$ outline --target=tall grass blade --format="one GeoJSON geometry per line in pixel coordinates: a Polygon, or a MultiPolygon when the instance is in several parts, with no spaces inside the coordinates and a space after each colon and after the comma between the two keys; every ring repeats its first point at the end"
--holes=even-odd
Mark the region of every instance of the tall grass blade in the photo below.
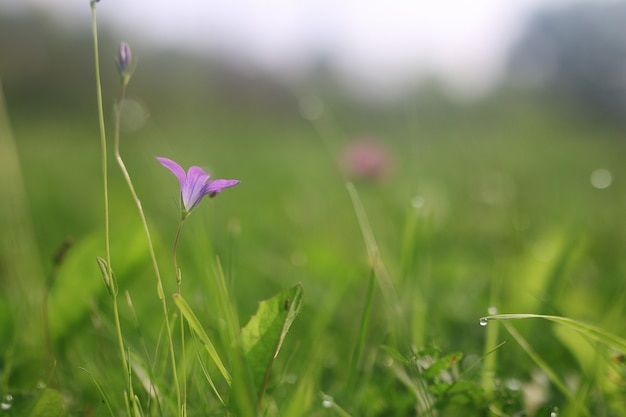
{"type": "Polygon", "coordinates": [[[231,385],[231,376],[230,374],[224,365],[209,337],[204,330],[198,319],[182,296],[178,294],[174,294],[174,301],[177,306],[191,328],[196,334],[207,350],[207,351],[222,375],[228,384],[231,385]]]}
{"type": "Polygon", "coordinates": [[[400,317],[399,305],[398,298],[387,270],[380,256],[380,251],[362,202],[356,189],[351,182],[347,182],[346,187],[350,196],[365,244],[368,256],[368,260],[372,269],[376,272],[376,276],[387,305],[392,309],[394,321],[400,317]]]}
{"type": "Polygon", "coordinates": [[[32,311],[36,311],[35,306],[40,306],[43,292],[42,282],[43,272],[40,262],[35,234],[17,147],[12,131],[1,82],[0,83],[0,235],[0,264],[2,268],[3,278],[0,282],[0,288],[8,298],[13,298],[21,302],[12,304],[16,310],[14,316],[28,318],[19,322],[20,331],[17,336],[28,335],[28,344],[33,342],[33,335],[43,334],[39,320],[32,320],[32,311]]]}
{"type": "Polygon", "coordinates": [[[586,416],[592,416],[585,407],[580,399],[574,396],[568,389],[565,383],[561,380],[553,369],[541,357],[530,345],[520,333],[510,324],[506,322],[502,322],[505,328],[528,355],[542,370],[562,394],[586,416]]]}
{"type": "Polygon", "coordinates": [[[348,379],[347,389],[352,390],[355,385],[355,380],[361,356],[364,349],[368,327],[371,315],[375,283],[375,273],[373,269],[371,271],[364,309],[362,314],[358,338],[354,350],[351,361],[350,372],[348,379]]]}
{"type": "Polygon", "coordinates": [[[331,409],[337,416],[342,417],[351,417],[351,415],[336,403],[334,399],[326,394],[321,393],[322,399],[322,404],[324,408],[331,409]]]}
{"type": "Polygon", "coordinates": [[[253,383],[251,374],[239,340],[240,329],[235,302],[230,296],[224,272],[219,258],[216,258],[215,269],[215,275],[217,279],[215,280],[216,288],[211,293],[213,296],[211,302],[217,306],[217,315],[226,321],[225,333],[222,337],[230,343],[229,358],[231,367],[232,379],[231,389],[229,394],[228,405],[235,415],[246,416],[251,416],[256,415],[257,397],[253,383]]]}
{"type": "Polygon", "coordinates": [[[533,314],[498,314],[481,318],[482,323],[489,320],[508,320],[529,319],[538,318],[554,322],[579,332],[593,340],[597,341],[621,352],[626,352],[626,340],[616,335],[610,333],[598,327],[580,321],[565,317],[549,315],[533,314]]]}
{"type": "Polygon", "coordinates": [[[104,391],[101,386],[95,378],[87,369],[80,367],[79,368],[79,369],[86,373],[90,378],[96,387],[102,398],[103,403],[105,404],[109,412],[109,413],[112,417],[116,417],[116,412],[115,414],[112,408],[108,397],[104,391]]]}
{"type": "Polygon", "coordinates": [[[207,368],[200,354],[198,346],[198,336],[194,333],[192,333],[192,339],[196,353],[197,358],[202,372],[211,389],[218,400],[224,407],[226,404],[219,392],[212,378],[209,373],[207,368]]]}

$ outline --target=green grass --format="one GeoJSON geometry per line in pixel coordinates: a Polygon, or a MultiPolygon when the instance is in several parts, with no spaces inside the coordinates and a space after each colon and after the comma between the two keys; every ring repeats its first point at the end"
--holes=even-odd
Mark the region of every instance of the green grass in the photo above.
{"type": "MultiPolygon", "coordinates": [[[[238,108],[236,103],[208,104],[181,87],[171,100],[185,106],[168,106],[130,83],[129,95],[144,101],[152,115],[140,130],[122,133],[121,150],[149,223],[176,339],[180,332],[177,306],[170,296],[177,291],[171,251],[179,219],[177,181],[153,159],[165,155],[185,165],[203,165],[217,177],[241,179],[242,184],[200,205],[185,223],[178,249],[178,264],[183,273],[183,312],[190,322],[185,344],[188,415],[246,415],[258,405],[251,398],[258,386],[246,382],[248,357],[232,348],[237,327],[247,323],[261,302],[301,282],[303,290],[302,311],[293,321],[274,363],[261,408],[265,415],[305,416],[462,415],[547,415],[557,407],[565,415],[619,416],[625,414],[623,346],[601,342],[621,339],[626,331],[624,321],[624,194],[623,132],[591,124],[560,109],[520,95],[503,94],[470,106],[451,105],[441,100],[420,100],[392,110],[374,111],[329,100],[324,117],[311,125],[291,106],[238,108]],[[364,135],[374,135],[389,148],[395,163],[393,176],[377,183],[357,180],[348,186],[335,164],[345,143],[364,135]],[[602,337],[563,331],[559,325],[530,319],[499,330],[497,321],[481,328],[479,321],[493,305],[502,313],[540,314],[570,318],[596,326],[602,337]],[[590,174],[599,167],[611,170],[613,185],[602,190],[591,187],[590,174]],[[534,387],[538,395],[523,398],[534,387]]],[[[29,112],[12,113],[12,129],[2,128],[2,246],[0,250],[0,357],[1,393],[13,395],[12,415],[30,415],[61,400],[68,415],[117,415],[126,409],[123,392],[126,384],[117,343],[113,311],[95,259],[104,256],[104,221],[97,119],[79,112],[29,112]],[[68,235],[74,239],[61,264],[52,262],[54,254],[68,235]]],[[[177,415],[163,315],[145,236],[130,193],[114,161],[110,161],[111,258],[119,289],[118,303],[135,392],[144,415],[177,415]]]]}

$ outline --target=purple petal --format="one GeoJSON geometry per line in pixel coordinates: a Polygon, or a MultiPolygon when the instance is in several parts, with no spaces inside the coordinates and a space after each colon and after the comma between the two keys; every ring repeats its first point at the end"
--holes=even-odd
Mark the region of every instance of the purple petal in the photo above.
{"type": "Polygon", "coordinates": [[[205,189],[205,193],[209,194],[212,193],[218,193],[223,189],[231,187],[236,185],[241,182],[238,180],[216,179],[217,180],[210,181],[206,184],[205,189]]]}
{"type": "Polygon", "coordinates": [[[202,198],[207,194],[204,190],[205,185],[210,177],[210,174],[206,172],[201,168],[196,166],[191,166],[188,171],[186,183],[181,188],[181,192],[184,206],[187,211],[191,211],[195,206],[199,204],[202,198]]]}
{"type": "Polygon", "coordinates": [[[185,184],[187,180],[187,177],[183,168],[174,161],[167,158],[161,157],[156,157],[157,161],[161,163],[165,167],[171,171],[178,179],[180,184],[181,190],[183,189],[185,184]]]}

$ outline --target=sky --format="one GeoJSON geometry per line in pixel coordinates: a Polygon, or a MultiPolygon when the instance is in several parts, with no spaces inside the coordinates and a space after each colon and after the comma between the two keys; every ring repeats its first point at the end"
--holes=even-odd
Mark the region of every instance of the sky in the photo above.
{"type": "MultiPolygon", "coordinates": [[[[401,92],[428,76],[436,76],[450,92],[467,97],[479,96],[489,91],[503,77],[508,49],[521,35],[532,14],[540,8],[558,8],[586,0],[227,0],[101,0],[97,6],[98,25],[111,27],[123,39],[146,39],[160,46],[188,49],[200,54],[210,53],[252,70],[261,70],[285,79],[298,78],[308,73],[322,55],[333,75],[350,89],[392,96],[401,92]]],[[[90,24],[89,0],[0,0],[0,10],[41,9],[67,25],[90,24]]]]}

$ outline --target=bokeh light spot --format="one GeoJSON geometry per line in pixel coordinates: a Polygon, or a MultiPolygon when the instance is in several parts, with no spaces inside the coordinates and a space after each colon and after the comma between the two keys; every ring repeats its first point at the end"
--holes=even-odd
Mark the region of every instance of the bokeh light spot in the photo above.
{"type": "Polygon", "coordinates": [[[590,180],[593,187],[599,189],[603,189],[607,188],[611,185],[612,181],[612,175],[609,170],[603,169],[597,169],[592,172],[590,180]]]}

